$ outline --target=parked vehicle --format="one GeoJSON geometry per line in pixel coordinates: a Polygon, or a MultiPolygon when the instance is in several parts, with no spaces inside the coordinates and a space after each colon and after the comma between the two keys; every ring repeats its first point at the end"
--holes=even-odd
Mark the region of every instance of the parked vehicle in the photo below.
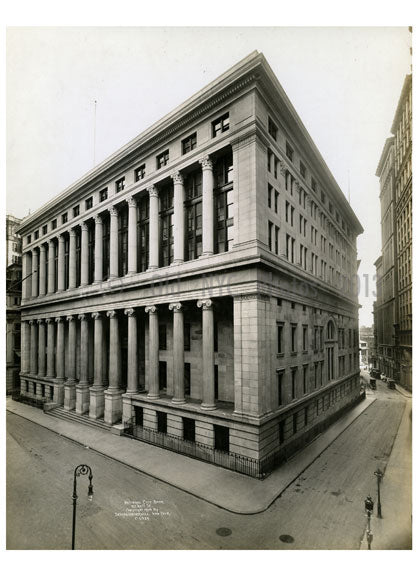
{"type": "Polygon", "coordinates": [[[387,384],[388,388],[393,389],[395,389],[396,385],[395,387],[395,381],[392,379],[388,378],[387,380],[387,384]]]}
{"type": "Polygon", "coordinates": [[[377,379],[381,379],[381,373],[379,369],[373,368],[370,371],[370,376],[377,379]]]}
{"type": "Polygon", "coordinates": [[[376,390],[376,380],[374,378],[370,378],[369,385],[371,389],[376,390]]]}

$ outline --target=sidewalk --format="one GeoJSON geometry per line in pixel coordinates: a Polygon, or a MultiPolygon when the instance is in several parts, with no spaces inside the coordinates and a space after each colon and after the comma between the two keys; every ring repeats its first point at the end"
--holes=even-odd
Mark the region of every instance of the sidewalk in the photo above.
{"type": "MultiPolygon", "coordinates": [[[[382,519],[377,518],[377,486],[375,494],[370,494],[375,502],[374,511],[371,521],[371,529],[373,536],[371,550],[412,550],[412,421],[411,417],[412,411],[412,402],[409,398],[406,403],[403,415],[381,485],[381,499],[382,519]]],[[[367,540],[365,532],[361,545],[361,549],[368,549],[367,540]]]]}
{"type": "Polygon", "coordinates": [[[61,420],[46,414],[41,410],[9,399],[5,402],[7,411],[27,419],[83,446],[113,459],[219,507],[238,514],[255,514],[266,510],[279,495],[364,411],[374,402],[375,398],[372,394],[347,413],[307,446],[282,465],[263,481],[252,478],[126,437],[114,435],[106,431],[61,420]]]}

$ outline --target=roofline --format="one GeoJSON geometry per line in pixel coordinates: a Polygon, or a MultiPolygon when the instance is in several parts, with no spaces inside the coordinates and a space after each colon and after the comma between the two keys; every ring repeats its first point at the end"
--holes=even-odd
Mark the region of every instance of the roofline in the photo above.
{"type": "Polygon", "coordinates": [[[404,81],[397,107],[393,121],[391,129],[391,134],[396,134],[396,129],[398,122],[399,117],[401,113],[403,102],[411,84],[412,84],[412,74],[408,74],[410,75],[406,75],[404,81]]]}
{"type": "Polygon", "coordinates": [[[387,138],[385,142],[375,174],[378,177],[380,177],[383,170],[383,167],[385,162],[391,146],[394,142],[395,139],[394,136],[390,136],[392,137],[387,138]]]}

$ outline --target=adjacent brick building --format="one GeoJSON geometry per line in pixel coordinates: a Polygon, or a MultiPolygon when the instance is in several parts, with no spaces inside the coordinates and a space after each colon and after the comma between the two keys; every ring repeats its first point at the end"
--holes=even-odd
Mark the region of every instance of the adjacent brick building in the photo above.
{"type": "Polygon", "coordinates": [[[353,286],[357,270],[356,236],[363,231],[356,217],[263,55],[254,52],[109,158],[23,222],[20,230],[24,241],[24,276],[32,272],[23,289],[23,357],[21,395],[46,400],[53,414],[103,426],[190,455],[259,476],[314,435],[359,399],[358,300],[353,286]]]}

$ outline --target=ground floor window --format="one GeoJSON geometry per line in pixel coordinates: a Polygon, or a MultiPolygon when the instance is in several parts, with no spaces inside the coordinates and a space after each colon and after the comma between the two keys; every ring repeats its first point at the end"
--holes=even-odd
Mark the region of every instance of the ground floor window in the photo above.
{"type": "Polygon", "coordinates": [[[183,418],[183,439],[191,442],[195,442],[195,421],[191,419],[187,418],[183,418]]]}
{"type": "Polygon", "coordinates": [[[167,433],[167,413],[163,412],[157,412],[157,431],[165,434],[167,433]]]}
{"type": "Polygon", "coordinates": [[[215,450],[217,450],[225,452],[229,452],[229,428],[222,426],[214,425],[214,430],[215,450]]]}
{"type": "Polygon", "coordinates": [[[138,406],[134,406],[135,424],[138,426],[143,427],[143,408],[138,406]]]}
{"type": "Polygon", "coordinates": [[[160,361],[159,364],[159,391],[166,390],[167,386],[167,363],[164,361],[160,361]]]}

